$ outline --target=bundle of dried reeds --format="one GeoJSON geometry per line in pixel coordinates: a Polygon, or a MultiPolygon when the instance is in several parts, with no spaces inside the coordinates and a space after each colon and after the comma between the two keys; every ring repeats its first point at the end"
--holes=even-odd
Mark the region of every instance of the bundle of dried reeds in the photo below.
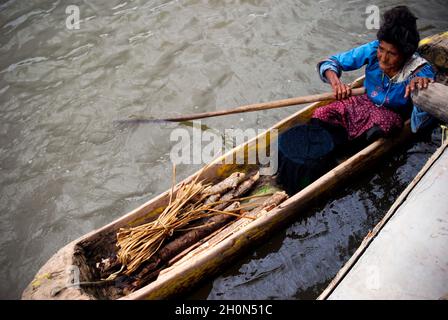
{"type": "Polygon", "coordinates": [[[172,236],[175,231],[182,230],[188,230],[188,225],[197,220],[219,214],[234,215],[238,216],[239,206],[228,207],[237,200],[237,197],[248,191],[258,178],[258,174],[250,177],[241,183],[245,178],[245,174],[237,172],[215,185],[209,186],[197,181],[199,175],[189,183],[180,186],[174,196],[175,168],[173,174],[173,186],[171,191],[169,204],[156,220],[133,228],[122,229],[117,233],[118,261],[121,265],[121,269],[107,277],[111,280],[120,274],[132,275],[145,262],[149,261],[159,250],[166,239],[172,236]]]}

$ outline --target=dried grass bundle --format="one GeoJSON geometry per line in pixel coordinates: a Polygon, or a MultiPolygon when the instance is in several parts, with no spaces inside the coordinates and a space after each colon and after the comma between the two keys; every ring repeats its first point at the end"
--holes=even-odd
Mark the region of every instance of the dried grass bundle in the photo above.
{"type": "Polygon", "coordinates": [[[120,274],[131,275],[153,256],[157,253],[167,238],[172,236],[175,231],[186,231],[205,226],[188,227],[190,223],[199,219],[219,214],[241,217],[238,211],[242,210],[239,206],[232,209],[228,208],[224,210],[231,203],[239,200],[238,195],[245,193],[257,180],[259,176],[258,173],[241,183],[244,178],[244,174],[240,173],[235,173],[217,185],[213,186],[216,192],[222,192],[233,188],[234,192],[226,193],[218,202],[216,197],[210,196],[210,186],[198,181],[200,173],[190,183],[180,185],[174,197],[175,173],[176,175],[175,167],[173,167],[173,182],[170,194],[169,204],[156,220],[133,228],[120,229],[117,235],[117,245],[118,249],[117,256],[118,261],[121,265],[121,269],[108,277],[108,280],[113,279],[120,274]]]}
{"type": "Polygon", "coordinates": [[[166,238],[172,236],[173,232],[183,227],[193,221],[208,215],[203,211],[209,207],[201,204],[199,200],[193,203],[192,199],[195,199],[206,187],[201,182],[197,182],[198,176],[188,184],[182,185],[181,184],[173,200],[175,177],[175,167],[173,167],[173,184],[170,195],[170,200],[169,204],[156,220],[139,226],[127,229],[121,229],[117,234],[117,245],[119,248],[117,255],[118,259],[122,266],[120,270],[109,277],[115,277],[122,272],[129,275],[136,271],[141,265],[155,254],[161,246],[166,238]]]}

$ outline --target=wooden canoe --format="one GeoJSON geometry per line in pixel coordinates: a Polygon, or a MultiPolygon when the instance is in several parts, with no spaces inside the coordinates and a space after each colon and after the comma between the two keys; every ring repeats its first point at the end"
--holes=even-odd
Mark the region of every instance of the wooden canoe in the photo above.
{"type": "MultiPolygon", "coordinates": [[[[364,169],[368,168],[384,155],[412,137],[408,121],[402,131],[392,138],[377,140],[349,158],[308,186],[282,203],[277,207],[255,220],[249,220],[243,223],[239,220],[234,221],[220,232],[215,234],[202,244],[198,246],[182,258],[162,271],[156,280],[120,299],[164,299],[179,295],[188,290],[205,278],[217,273],[240,254],[287,223],[306,209],[312,202],[317,200],[364,169]]],[[[22,299],[107,299],[107,295],[97,296],[83,286],[66,286],[79,271],[80,281],[91,281],[91,268],[86,261],[99,250],[107,251],[113,250],[115,243],[110,239],[115,239],[115,235],[120,228],[138,225],[155,219],[169,202],[170,189],[113,222],[70,243],[61,249],[39,270],[34,279],[23,292],[22,299]],[[55,295],[55,289],[67,287],[55,295]]],[[[216,160],[204,170],[197,172],[178,184],[190,181],[200,174],[202,179],[211,182],[221,180],[236,171],[251,171],[258,165],[232,164],[225,164],[231,161],[224,161],[244,150],[246,157],[248,150],[267,147],[259,143],[269,130],[242,145],[235,148],[216,160]]],[[[308,122],[315,108],[330,103],[326,101],[312,104],[273,126],[280,133],[297,124],[308,122]]],[[[354,82],[354,88],[362,85],[363,77],[354,82]]]]}
{"type": "MultiPolygon", "coordinates": [[[[142,299],[165,299],[180,295],[191,289],[201,281],[217,273],[244,252],[252,248],[255,244],[264,239],[299,215],[317,200],[324,201],[327,194],[359,173],[375,164],[379,159],[413,137],[407,120],[402,131],[387,139],[379,139],[354,154],[312,183],[270,211],[254,220],[244,219],[235,220],[197,245],[186,254],[161,271],[157,278],[145,286],[121,298],[133,300],[142,299]]],[[[51,257],[37,273],[32,282],[27,286],[22,295],[22,299],[108,299],[107,291],[71,284],[73,279],[79,278],[81,282],[92,282],[91,258],[101,252],[110,252],[114,250],[117,231],[121,228],[131,227],[156,219],[169,202],[170,189],[113,222],[97,230],[91,232],[68,244],[51,257]],[[97,294],[100,290],[104,294],[97,294]]],[[[216,160],[211,164],[182,181],[178,185],[192,181],[198,175],[207,182],[216,182],[222,180],[237,171],[248,172],[258,168],[260,164],[235,164],[242,162],[228,161],[242,155],[247,163],[248,151],[259,150],[270,146],[258,141],[266,141],[266,136],[275,129],[281,133],[295,125],[307,122],[316,108],[328,104],[331,100],[312,104],[279,122],[255,138],[233,149],[216,160]]],[[[361,87],[364,78],[359,78],[353,83],[353,87],[361,87]]],[[[421,44],[428,44],[434,37],[422,39],[421,44]]]]}

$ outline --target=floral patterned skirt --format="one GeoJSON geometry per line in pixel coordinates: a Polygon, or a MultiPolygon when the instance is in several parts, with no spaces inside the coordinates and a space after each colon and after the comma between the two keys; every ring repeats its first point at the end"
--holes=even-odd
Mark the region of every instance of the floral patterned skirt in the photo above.
{"type": "Polygon", "coordinates": [[[313,114],[312,118],[316,118],[324,122],[345,128],[347,132],[349,141],[358,137],[368,130],[376,125],[382,129],[386,135],[390,134],[393,130],[402,128],[403,124],[402,118],[396,113],[384,107],[379,107],[372,103],[366,94],[359,96],[353,96],[343,100],[334,102],[328,105],[316,109],[313,114]]]}

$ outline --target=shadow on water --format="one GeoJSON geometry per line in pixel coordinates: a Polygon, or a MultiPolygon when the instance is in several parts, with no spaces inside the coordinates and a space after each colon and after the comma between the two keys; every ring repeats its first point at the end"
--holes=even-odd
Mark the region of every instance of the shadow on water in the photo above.
{"type": "Polygon", "coordinates": [[[400,194],[412,180],[440,144],[440,129],[436,128],[431,132],[396,151],[393,156],[384,159],[356,180],[330,195],[329,200],[318,203],[304,213],[298,214],[297,218],[290,226],[271,237],[263,244],[253,250],[244,258],[236,262],[222,274],[190,294],[189,299],[300,299],[316,299],[360,245],[363,239],[383,217],[400,194]]]}

